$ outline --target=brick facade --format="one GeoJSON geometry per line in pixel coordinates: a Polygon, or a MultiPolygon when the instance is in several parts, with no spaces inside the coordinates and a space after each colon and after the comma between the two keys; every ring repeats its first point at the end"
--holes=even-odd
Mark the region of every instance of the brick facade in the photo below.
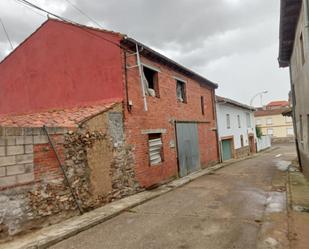
{"type": "MultiPolygon", "coordinates": [[[[214,89],[202,83],[200,83],[160,63],[142,56],[141,61],[160,70],[158,73],[158,81],[160,97],[147,96],[148,111],[144,112],[144,106],[141,91],[141,86],[139,73],[137,68],[128,69],[126,74],[127,78],[128,100],[127,98],[126,107],[129,100],[133,104],[130,112],[125,107],[125,126],[127,141],[134,147],[135,165],[137,178],[141,185],[147,187],[169,179],[178,176],[177,154],[175,128],[175,121],[185,121],[200,122],[198,125],[201,165],[204,167],[218,161],[215,114],[214,109],[214,89]],[[150,166],[149,162],[148,141],[148,135],[141,132],[148,129],[165,129],[166,133],[162,133],[164,161],[160,164],[155,166],[150,166]],[[179,78],[185,81],[187,99],[186,103],[178,102],[176,96],[176,82],[175,77],[179,78]],[[204,115],[202,114],[201,101],[201,96],[204,96],[204,115]]],[[[135,65],[136,61],[134,55],[127,58],[127,65],[135,65]]],[[[123,64],[123,71],[125,69],[123,64]]]]}

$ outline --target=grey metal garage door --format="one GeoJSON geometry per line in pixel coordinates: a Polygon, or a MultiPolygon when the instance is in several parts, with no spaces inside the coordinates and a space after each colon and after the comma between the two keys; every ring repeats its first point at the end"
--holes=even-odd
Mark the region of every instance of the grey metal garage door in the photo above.
{"type": "Polygon", "coordinates": [[[199,169],[200,169],[199,143],[198,140],[198,127],[196,123],[176,123],[177,141],[178,160],[179,166],[179,175],[182,177],[191,173],[199,169]]]}

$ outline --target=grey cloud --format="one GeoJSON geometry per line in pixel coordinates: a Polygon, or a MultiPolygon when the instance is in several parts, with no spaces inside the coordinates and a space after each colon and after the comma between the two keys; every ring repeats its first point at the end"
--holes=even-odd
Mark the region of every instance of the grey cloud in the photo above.
{"type": "MultiPolygon", "coordinates": [[[[148,0],[128,0],[124,1],[110,0],[69,0],[93,18],[102,24],[104,28],[124,33],[154,48],[175,60],[197,71],[211,80],[219,82],[220,86],[219,93],[247,102],[249,97],[264,86],[261,82],[266,82],[272,90],[268,98],[287,98],[288,84],[287,72],[278,69],[276,60],[278,45],[279,0],[158,0],[154,1],[148,0]],[[245,90],[237,94],[237,87],[245,90]],[[278,86],[280,80],[280,90],[274,91],[278,86]]],[[[14,0],[1,0],[0,5],[0,16],[4,21],[12,40],[16,45],[33,32],[45,19],[21,6],[17,5],[14,0]]],[[[72,20],[86,24],[92,23],[87,18],[83,16],[66,1],[62,0],[29,0],[72,20]]],[[[0,61],[7,52],[9,47],[1,29],[0,32],[0,61]]]]}

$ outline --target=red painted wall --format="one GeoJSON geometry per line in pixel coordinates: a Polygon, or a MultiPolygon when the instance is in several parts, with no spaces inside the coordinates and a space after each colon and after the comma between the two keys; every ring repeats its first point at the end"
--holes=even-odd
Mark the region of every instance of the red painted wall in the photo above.
{"type": "MultiPolygon", "coordinates": [[[[128,95],[133,104],[131,113],[125,108],[125,129],[127,142],[133,146],[134,150],[136,173],[137,178],[141,185],[147,187],[169,179],[178,176],[177,153],[176,148],[170,148],[170,141],[176,142],[175,127],[172,120],[201,121],[208,121],[211,123],[202,123],[198,124],[200,155],[201,163],[202,167],[206,167],[210,164],[218,161],[218,152],[216,132],[212,129],[216,127],[215,118],[213,110],[213,104],[214,90],[207,86],[201,85],[197,82],[178,73],[165,66],[142,57],[143,62],[160,69],[158,76],[160,98],[147,96],[148,107],[149,109],[146,113],[144,110],[139,74],[136,68],[128,70],[127,74],[128,86],[128,95]],[[150,166],[149,162],[148,143],[148,135],[141,132],[148,129],[167,129],[166,133],[162,135],[163,141],[163,146],[164,162],[155,166],[150,166]],[[187,92],[187,103],[181,103],[177,101],[176,94],[176,82],[173,76],[177,76],[187,81],[186,94],[187,92]],[[205,115],[202,115],[200,96],[204,96],[204,103],[205,115]]],[[[128,64],[133,65],[136,63],[133,57],[128,57],[128,64]]]]}
{"type": "Polygon", "coordinates": [[[10,55],[0,63],[0,114],[15,113],[34,112],[38,110],[56,108],[69,107],[114,98],[123,98],[121,62],[121,51],[119,47],[104,40],[101,37],[111,40],[119,45],[120,38],[117,34],[107,33],[84,29],[54,20],[48,20],[10,55]]]}

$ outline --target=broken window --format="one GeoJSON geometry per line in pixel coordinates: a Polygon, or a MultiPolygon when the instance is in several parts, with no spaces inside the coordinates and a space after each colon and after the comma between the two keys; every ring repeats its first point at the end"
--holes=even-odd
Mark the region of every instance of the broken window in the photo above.
{"type": "Polygon", "coordinates": [[[176,88],[177,100],[180,102],[186,103],[186,92],[185,85],[186,83],[184,81],[178,80],[176,78],[176,88]]]}
{"type": "Polygon", "coordinates": [[[158,78],[158,72],[154,70],[143,65],[143,78],[145,87],[145,91],[146,95],[152,96],[155,97],[159,97],[159,93],[158,78]]]}
{"type": "Polygon", "coordinates": [[[163,151],[162,134],[160,133],[153,133],[148,135],[149,149],[149,155],[150,165],[155,165],[160,163],[163,162],[163,151]]]}

